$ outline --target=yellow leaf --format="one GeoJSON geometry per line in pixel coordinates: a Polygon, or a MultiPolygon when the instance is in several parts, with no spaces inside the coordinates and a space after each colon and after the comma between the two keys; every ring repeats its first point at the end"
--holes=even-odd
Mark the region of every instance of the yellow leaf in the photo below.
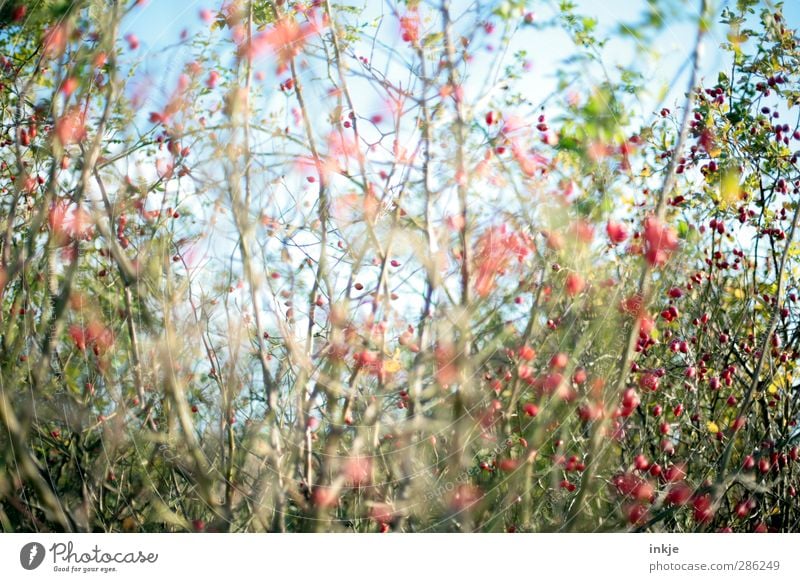
{"type": "Polygon", "coordinates": [[[720,195],[723,208],[726,208],[736,203],[739,199],[740,187],[740,178],[738,170],[732,168],[725,171],[720,182],[720,195]]]}
{"type": "Polygon", "coordinates": [[[633,196],[630,194],[623,194],[621,198],[621,202],[625,205],[629,207],[631,207],[635,204],[635,200],[633,196]]]}
{"type": "Polygon", "coordinates": [[[767,389],[767,392],[772,395],[777,394],[784,383],[791,384],[792,379],[790,373],[786,373],[785,375],[775,377],[767,389]]]}
{"type": "Polygon", "coordinates": [[[384,363],[384,370],[389,373],[395,373],[399,371],[402,367],[400,363],[396,360],[389,360],[384,363]]]}
{"type": "Polygon", "coordinates": [[[719,432],[719,428],[717,424],[716,423],[712,421],[708,421],[706,425],[709,432],[713,434],[715,434],[719,432]]]}

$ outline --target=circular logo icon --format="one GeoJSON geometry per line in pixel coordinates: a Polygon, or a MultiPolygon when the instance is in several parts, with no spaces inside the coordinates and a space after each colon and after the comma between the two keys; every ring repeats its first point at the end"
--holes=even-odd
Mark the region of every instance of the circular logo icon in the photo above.
{"type": "Polygon", "coordinates": [[[41,565],[45,557],[45,549],[42,544],[35,542],[30,542],[23,546],[20,552],[20,562],[23,568],[27,570],[33,570],[41,565]]]}

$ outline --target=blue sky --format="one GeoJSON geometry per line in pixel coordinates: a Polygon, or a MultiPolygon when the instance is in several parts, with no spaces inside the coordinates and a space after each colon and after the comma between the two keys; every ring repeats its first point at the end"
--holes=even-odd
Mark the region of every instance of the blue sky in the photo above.
{"type": "MultiPolygon", "coordinates": [[[[199,18],[201,9],[216,9],[220,0],[181,1],[177,0],[149,0],[145,6],[134,10],[124,24],[123,35],[132,32],[142,41],[136,56],[142,60],[142,69],[156,94],[168,95],[174,86],[175,80],[192,53],[175,48],[184,30],[190,37],[208,35],[208,25],[199,18]]],[[[640,66],[652,90],[651,100],[643,102],[641,114],[647,116],[662,103],[656,99],[662,87],[668,86],[669,90],[663,105],[672,106],[681,99],[685,90],[687,67],[681,69],[690,55],[695,33],[692,17],[698,11],[698,2],[671,0],[670,4],[686,10],[682,22],[673,23],[648,47],[637,46],[632,39],[613,38],[604,52],[604,60],[612,71],[615,64],[640,66]],[[661,54],[657,61],[643,59],[644,49],[654,48],[661,54]]],[[[512,44],[513,50],[524,49],[528,52],[535,73],[524,86],[532,101],[543,98],[556,87],[552,73],[560,61],[575,53],[575,49],[563,31],[553,30],[536,31],[526,28],[519,31],[512,44]]],[[[614,37],[613,31],[620,23],[636,21],[646,6],[645,0],[575,0],[578,12],[598,19],[600,36],[614,37]]],[[[711,81],[722,67],[727,69],[722,52],[716,49],[726,33],[722,26],[715,26],[708,36],[703,70],[711,81]]],[[[800,26],[800,2],[788,2],[783,10],[790,26],[800,26]]],[[[353,3],[366,7],[359,15],[377,14],[389,4],[379,0],[364,0],[353,3]]],[[[556,0],[530,3],[538,17],[546,18],[553,14],[556,0]]],[[[454,12],[471,5],[467,0],[453,0],[454,12]]],[[[279,84],[267,67],[266,83],[279,84]]],[[[385,28],[388,36],[397,36],[396,28],[385,28]]],[[[716,14],[731,1],[716,4],[716,14]]]]}

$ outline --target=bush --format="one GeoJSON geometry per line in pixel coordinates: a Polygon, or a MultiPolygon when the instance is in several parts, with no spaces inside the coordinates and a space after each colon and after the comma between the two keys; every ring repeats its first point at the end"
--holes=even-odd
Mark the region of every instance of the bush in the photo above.
{"type": "MultiPolygon", "coordinates": [[[[644,107],[654,92],[639,63],[608,73],[609,54],[596,22],[565,2],[551,14],[534,16],[521,0],[492,4],[393,2],[380,14],[327,2],[230,1],[200,15],[203,26],[161,55],[150,53],[128,26],[143,2],[5,2],[0,15],[2,134],[0,264],[0,525],[11,531],[798,531],[798,387],[792,377],[800,346],[796,233],[798,218],[798,38],[777,7],[744,0],[716,15],[702,2],[678,106],[644,107]],[[572,39],[569,57],[556,72],[557,88],[543,103],[525,95],[547,73],[531,70],[520,40],[557,31],[572,39]],[[163,69],[164,97],[148,91],[148,62],[163,69]],[[708,80],[702,46],[726,66],[708,80]],[[709,30],[726,34],[719,48],[709,30]]],[[[623,28],[641,46],[653,46],[674,19],[670,2],[654,2],[648,18],[623,28]]]]}

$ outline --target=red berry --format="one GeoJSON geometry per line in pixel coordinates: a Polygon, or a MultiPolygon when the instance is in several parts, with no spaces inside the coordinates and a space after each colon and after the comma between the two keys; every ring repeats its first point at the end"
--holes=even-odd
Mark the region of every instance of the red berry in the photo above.
{"type": "Polygon", "coordinates": [[[611,221],[607,222],[606,230],[609,238],[613,244],[618,244],[624,242],[628,237],[628,232],[626,226],[622,223],[611,221]]]}
{"type": "Polygon", "coordinates": [[[690,499],[693,493],[691,487],[682,482],[680,483],[676,483],[670,487],[665,500],[667,504],[674,505],[685,505],[690,499]]]}
{"type": "Polygon", "coordinates": [[[507,472],[511,472],[515,470],[518,466],[518,461],[514,459],[506,458],[501,460],[498,464],[498,468],[502,471],[507,472]]]}
{"type": "Polygon", "coordinates": [[[648,511],[647,506],[637,503],[629,506],[626,512],[627,519],[630,524],[634,525],[642,523],[647,515],[648,511]]]}
{"type": "Polygon", "coordinates": [[[573,297],[581,293],[585,288],[586,284],[584,279],[579,274],[575,273],[571,273],[566,277],[565,285],[566,291],[569,296],[573,297]]]}
{"type": "Polygon", "coordinates": [[[562,352],[556,354],[551,358],[550,363],[550,367],[558,369],[564,369],[568,364],[568,355],[562,352]]]}
{"type": "Polygon", "coordinates": [[[538,406],[532,403],[528,403],[523,406],[523,410],[526,415],[530,417],[536,417],[539,411],[538,406]]]}
{"type": "Polygon", "coordinates": [[[642,375],[639,383],[642,389],[653,392],[657,390],[659,386],[659,379],[657,375],[649,372],[642,375]]]}

